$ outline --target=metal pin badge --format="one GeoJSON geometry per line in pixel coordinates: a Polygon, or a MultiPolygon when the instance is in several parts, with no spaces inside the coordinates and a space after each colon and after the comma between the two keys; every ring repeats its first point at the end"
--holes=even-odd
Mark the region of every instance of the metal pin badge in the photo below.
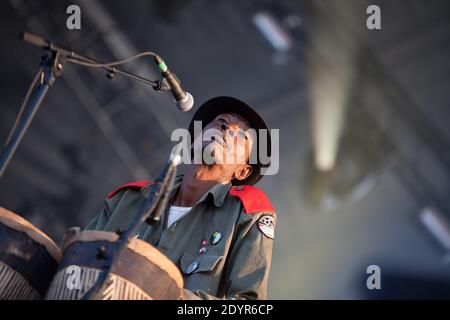
{"type": "Polygon", "coordinates": [[[210,240],[212,245],[216,245],[217,244],[221,241],[222,237],[222,234],[219,232],[218,231],[214,232],[211,236],[211,239],[210,240]]]}
{"type": "Polygon", "coordinates": [[[200,250],[199,248],[198,254],[201,254],[207,252],[208,249],[207,248],[208,242],[205,238],[203,241],[202,239],[200,250]]]}
{"type": "Polygon", "coordinates": [[[190,274],[195,271],[198,267],[198,263],[197,261],[193,261],[186,269],[185,272],[188,274],[190,274]]]}

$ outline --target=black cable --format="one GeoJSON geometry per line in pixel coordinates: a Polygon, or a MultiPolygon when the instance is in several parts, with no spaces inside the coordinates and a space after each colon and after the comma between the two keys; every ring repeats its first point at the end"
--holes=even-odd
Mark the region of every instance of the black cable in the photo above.
{"type": "Polygon", "coordinates": [[[8,145],[17,127],[18,123],[19,123],[28,104],[28,102],[33,91],[33,90],[38,82],[38,80],[42,77],[43,67],[41,67],[38,71],[29,88],[24,99],[17,115],[13,126],[11,130],[10,131],[9,135],[4,144],[4,146],[8,145]]]}
{"type": "Polygon", "coordinates": [[[141,57],[146,56],[151,56],[155,57],[156,55],[155,53],[150,51],[145,51],[147,52],[142,52],[135,55],[131,57],[125,59],[112,62],[108,63],[94,63],[78,60],[80,59],[68,58],[67,61],[70,62],[89,67],[96,67],[100,68],[107,67],[111,67],[121,65],[141,57]]]}

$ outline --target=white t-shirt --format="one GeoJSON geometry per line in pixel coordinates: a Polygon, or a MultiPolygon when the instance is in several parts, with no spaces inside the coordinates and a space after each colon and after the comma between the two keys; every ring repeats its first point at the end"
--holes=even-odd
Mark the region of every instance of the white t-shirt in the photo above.
{"type": "Polygon", "coordinates": [[[169,211],[167,223],[167,228],[170,228],[170,226],[184,216],[192,207],[185,207],[175,206],[171,206],[169,209],[169,211]]]}

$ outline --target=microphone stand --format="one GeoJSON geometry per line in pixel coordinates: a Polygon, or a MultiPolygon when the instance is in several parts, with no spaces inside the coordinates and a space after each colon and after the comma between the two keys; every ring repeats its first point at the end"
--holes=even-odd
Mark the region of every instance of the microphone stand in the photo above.
{"type": "MultiPolygon", "coordinates": [[[[56,78],[62,74],[63,64],[63,60],[61,56],[58,52],[55,52],[50,56],[43,57],[41,64],[42,67],[39,71],[37,77],[39,77],[39,84],[33,89],[34,93],[26,98],[33,96],[30,106],[23,110],[23,113],[16,123],[18,123],[8,137],[10,137],[7,141],[0,155],[0,177],[2,176],[7,166],[35,115],[40,107],[51,86],[55,82],[56,78]]],[[[26,105],[28,101],[24,101],[24,105],[26,105]]]]}
{"type": "Polygon", "coordinates": [[[112,80],[116,74],[120,74],[126,77],[152,86],[155,90],[166,91],[171,89],[166,82],[158,80],[153,81],[126,71],[120,69],[115,66],[110,66],[75,51],[53,43],[40,37],[30,33],[23,32],[19,34],[19,39],[50,52],[50,56],[45,56],[42,58],[39,83],[37,87],[30,88],[33,92],[25,98],[23,105],[23,113],[19,114],[16,124],[11,131],[7,140],[0,154],[0,179],[6,168],[34,117],[36,113],[39,109],[50,88],[57,78],[62,75],[64,65],[66,62],[84,65],[97,64],[102,68],[108,71],[107,78],[112,80]],[[34,97],[29,104],[29,98],[34,97]]]}
{"type": "MultiPolygon", "coordinates": [[[[152,86],[155,90],[166,91],[171,89],[167,82],[158,80],[153,81],[117,68],[116,63],[109,64],[103,63],[71,50],[55,44],[38,36],[28,33],[21,33],[18,38],[51,53],[42,58],[41,67],[26,96],[22,105],[21,111],[0,155],[0,179],[35,115],[40,107],[50,88],[57,78],[62,75],[64,63],[68,62],[81,65],[99,67],[108,71],[107,78],[112,80],[116,74],[120,74],[128,78],[139,81],[152,86]],[[36,87],[36,79],[39,83],[36,87]]],[[[178,144],[173,149],[169,160],[148,197],[141,207],[126,232],[117,231],[119,237],[115,245],[115,249],[111,255],[106,255],[102,252],[106,262],[95,284],[82,298],[83,300],[100,298],[100,295],[120,253],[124,250],[140,225],[145,221],[152,225],[159,223],[161,214],[167,207],[170,193],[175,179],[177,165],[181,162],[181,148],[178,144]]],[[[156,55],[153,53],[145,53],[149,55],[156,55]]]]}
{"type": "Polygon", "coordinates": [[[120,255],[127,246],[130,240],[134,237],[137,230],[144,221],[151,225],[157,224],[160,220],[161,213],[165,212],[176,174],[176,168],[181,161],[180,152],[181,148],[179,143],[172,150],[169,161],[166,165],[161,175],[156,181],[156,186],[152,186],[152,191],[135,216],[127,230],[116,232],[119,236],[112,254],[105,257],[105,253],[102,252],[106,262],[102,267],[102,270],[93,286],[83,295],[82,300],[96,300],[101,299],[101,295],[105,288],[106,282],[114,267],[120,255]]]}

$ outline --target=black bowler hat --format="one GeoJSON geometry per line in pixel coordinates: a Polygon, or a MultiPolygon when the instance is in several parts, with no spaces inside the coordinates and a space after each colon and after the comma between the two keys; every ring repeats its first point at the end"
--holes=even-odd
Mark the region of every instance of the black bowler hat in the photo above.
{"type": "MultiPolygon", "coordinates": [[[[202,125],[203,127],[210,123],[217,115],[227,113],[234,113],[240,115],[250,123],[250,127],[256,130],[257,134],[259,129],[267,129],[267,156],[271,157],[271,138],[270,131],[267,125],[260,115],[252,108],[241,100],[232,97],[222,96],[213,98],[203,103],[196,112],[191,120],[189,127],[189,131],[193,141],[195,140],[194,133],[194,121],[202,121],[202,125]]],[[[261,179],[261,168],[270,166],[270,162],[267,164],[262,164],[260,161],[258,149],[259,141],[257,140],[253,144],[252,152],[257,152],[257,163],[252,165],[252,173],[246,179],[242,180],[232,179],[232,185],[253,185],[261,179]]]]}

